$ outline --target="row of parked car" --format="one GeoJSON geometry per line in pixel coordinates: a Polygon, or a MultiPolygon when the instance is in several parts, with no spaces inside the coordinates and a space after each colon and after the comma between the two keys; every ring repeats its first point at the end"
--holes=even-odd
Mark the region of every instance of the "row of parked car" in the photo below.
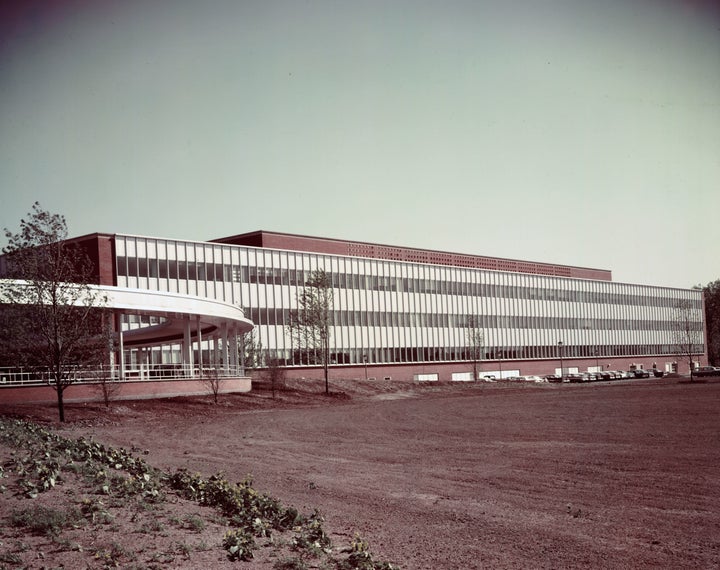
{"type": "Polygon", "coordinates": [[[720,367],[706,366],[702,366],[698,368],[693,371],[694,376],[720,376],[720,367]]]}
{"type": "MultiPolygon", "coordinates": [[[[566,374],[561,377],[558,375],[545,375],[541,376],[533,375],[508,377],[502,380],[513,382],[529,382],[542,383],[546,382],[561,383],[575,383],[616,380],[616,379],[637,378],[662,377],[664,373],[656,369],[647,370],[641,369],[626,371],[607,371],[566,374]]],[[[483,380],[492,382],[496,381],[495,376],[485,376],[483,380]]]]}
{"type": "Polygon", "coordinates": [[[631,378],[640,378],[661,377],[665,374],[663,371],[656,369],[644,370],[646,369],[636,369],[627,371],[612,371],[590,372],[579,374],[572,374],[566,375],[563,379],[564,382],[581,382],[602,381],[631,378]]]}

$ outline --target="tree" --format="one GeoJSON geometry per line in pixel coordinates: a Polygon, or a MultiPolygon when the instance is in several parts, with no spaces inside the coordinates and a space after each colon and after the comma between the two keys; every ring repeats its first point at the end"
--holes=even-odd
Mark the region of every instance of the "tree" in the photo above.
{"type": "Polygon", "coordinates": [[[201,372],[200,378],[201,382],[205,385],[208,392],[213,396],[215,405],[217,404],[223,377],[221,376],[216,368],[204,368],[201,372]]]}
{"type": "Polygon", "coordinates": [[[678,302],[675,307],[674,312],[673,337],[675,354],[681,359],[686,359],[689,366],[691,382],[694,380],[694,357],[701,353],[702,336],[703,336],[701,322],[695,318],[696,313],[690,301],[684,300],[678,302]]]}
{"type": "Polygon", "coordinates": [[[289,330],[293,345],[297,347],[300,363],[323,365],[325,382],[325,393],[329,395],[328,369],[330,354],[330,339],[332,330],[333,292],[330,276],[322,270],[317,270],[312,272],[304,288],[297,296],[298,309],[292,312],[290,321],[289,330]]]}
{"type": "Polygon", "coordinates": [[[242,334],[238,339],[239,350],[244,368],[249,369],[253,369],[262,366],[262,344],[257,338],[256,329],[252,330],[242,334]]]}
{"type": "Polygon", "coordinates": [[[282,387],[284,383],[285,373],[285,369],[281,367],[281,361],[278,357],[273,355],[268,358],[267,365],[266,378],[270,381],[272,393],[273,400],[276,396],[276,390],[282,387]]]}
{"type": "Polygon", "coordinates": [[[47,212],[36,202],[27,218],[20,221],[20,230],[17,234],[4,229],[8,244],[4,249],[3,276],[10,279],[2,282],[0,294],[6,305],[2,312],[1,341],[5,348],[5,356],[15,365],[20,365],[40,373],[56,391],[60,422],[65,421],[63,398],[64,392],[76,379],[76,372],[79,367],[96,367],[109,360],[109,327],[104,325],[104,309],[107,301],[92,285],[94,273],[92,263],[86,253],[75,244],[67,242],[67,225],[64,216],[47,212]]]}
{"type": "Polygon", "coordinates": [[[710,283],[703,288],[704,292],[705,310],[705,319],[707,330],[707,336],[706,343],[708,356],[710,363],[715,366],[720,366],[720,279],[710,283]]]}
{"type": "Polygon", "coordinates": [[[479,364],[484,355],[484,332],[480,325],[480,321],[477,317],[469,316],[466,322],[466,343],[469,357],[473,362],[473,374],[474,380],[478,381],[479,364]]]}

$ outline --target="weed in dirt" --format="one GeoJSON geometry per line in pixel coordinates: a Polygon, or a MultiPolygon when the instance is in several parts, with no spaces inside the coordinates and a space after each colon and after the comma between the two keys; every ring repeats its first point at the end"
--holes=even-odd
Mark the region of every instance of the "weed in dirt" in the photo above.
{"type": "Polygon", "coordinates": [[[368,543],[356,534],[353,539],[349,548],[343,552],[348,552],[347,558],[337,563],[337,570],[399,570],[394,565],[384,562],[377,562],[373,560],[370,552],[368,543]]]}
{"type": "Polygon", "coordinates": [[[143,534],[158,534],[163,532],[164,528],[161,522],[156,520],[143,522],[136,532],[143,534]]]}
{"type": "Polygon", "coordinates": [[[192,551],[192,547],[185,543],[177,543],[175,546],[175,551],[180,555],[187,559],[189,559],[192,551]]]}
{"type": "Polygon", "coordinates": [[[206,524],[204,520],[198,515],[195,514],[185,515],[184,521],[188,528],[194,532],[200,532],[205,529],[206,524]]]}
{"type": "Polygon", "coordinates": [[[67,538],[61,538],[54,541],[58,546],[60,550],[71,551],[75,551],[82,552],[83,550],[82,546],[78,543],[67,538]]]}
{"type": "Polygon", "coordinates": [[[209,551],[212,548],[206,542],[202,541],[201,541],[195,545],[194,548],[196,551],[201,552],[209,551]]]}
{"type": "Polygon", "coordinates": [[[102,500],[94,498],[84,498],[81,504],[81,511],[85,517],[93,523],[106,524],[110,524],[114,519],[113,515],[108,512],[105,505],[102,500]]]}
{"type": "Polygon", "coordinates": [[[104,563],[106,567],[118,567],[122,561],[132,562],[136,559],[134,553],[125,549],[122,545],[114,541],[108,545],[95,550],[95,558],[104,563]]]}
{"type": "Polygon", "coordinates": [[[273,566],[273,570],[307,570],[308,568],[307,563],[301,558],[294,557],[292,558],[286,558],[282,560],[275,562],[273,566]]]}
{"type": "Polygon", "coordinates": [[[22,558],[16,553],[9,552],[7,553],[0,553],[0,563],[4,563],[16,565],[20,565],[22,562],[22,558]]]}
{"type": "Polygon", "coordinates": [[[65,527],[77,525],[83,520],[82,516],[76,509],[62,510],[50,508],[39,505],[36,505],[28,509],[16,510],[11,513],[8,520],[11,526],[27,529],[34,534],[43,535],[50,537],[57,537],[65,527]]]}

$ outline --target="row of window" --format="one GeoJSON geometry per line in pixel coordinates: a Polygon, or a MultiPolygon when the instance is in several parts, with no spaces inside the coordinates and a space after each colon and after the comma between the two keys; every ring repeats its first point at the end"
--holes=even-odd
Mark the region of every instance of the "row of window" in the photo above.
{"type": "MultiPolygon", "coordinates": [[[[458,296],[516,299],[659,307],[674,307],[678,300],[667,297],[591,291],[571,290],[486,283],[470,283],[461,281],[351,274],[339,272],[329,273],[334,288],[341,289],[440,294],[458,296]]],[[[117,260],[118,277],[142,277],[163,279],[268,284],[286,286],[303,286],[311,276],[308,270],[295,269],[236,266],[214,263],[119,256],[117,260]]],[[[701,300],[695,299],[689,304],[696,309],[701,308],[701,300]]]]}
{"type": "MultiPolygon", "coordinates": [[[[484,350],[479,360],[495,362],[540,359],[585,358],[627,357],[657,355],[677,356],[675,345],[659,344],[643,344],[641,345],[605,345],[600,347],[592,345],[566,345],[561,348],[556,345],[542,345],[511,347],[501,347],[484,350]]],[[[466,346],[456,347],[419,347],[404,346],[397,347],[366,349],[348,349],[330,353],[332,364],[393,363],[436,362],[452,362],[473,360],[471,349],[466,346]]],[[[286,350],[276,351],[263,349],[261,353],[261,362],[270,357],[280,358],[284,365],[313,365],[319,362],[318,355],[306,350],[286,350]]],[[[704,352],[704,345],[700,344],[695,347],[695,352],[699,354],[704,352]]]]}
{"type": "MultiPolygon", "coordinates": [[[[473,317],[477,328],[484,329],[581,330],[624,330],[677,331],[677,324],[673,321],[624,319],[601,319],[564,317],[516,315],[518,316],[484,314],[473,317]]],[[[460,328],[470,327],[468,316],[459,314],[403,312],[360,311],[334,310],[331,315],[331,323],[337,326],[382,327],[460,328]]],[[[244,310],[247,317],[257,325],[289,325],[291,321],[291,309],[249,308],[244,310]]],[[[698,332],[703,330],[701,322],[689,322],[688,326],[691,331],[698,332]]]]}

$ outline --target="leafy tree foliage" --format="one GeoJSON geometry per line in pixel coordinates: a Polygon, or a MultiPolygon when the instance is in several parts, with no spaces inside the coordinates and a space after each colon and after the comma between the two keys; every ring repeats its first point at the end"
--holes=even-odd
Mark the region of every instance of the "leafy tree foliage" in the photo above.
{"type": "Polygon", "coordinates": [[[329,394],[328,374],[328,368],[330,357],[330,339],[332,331],[333,299],[334,299],[331,279],[327,273],[321,270],[317,270],[312,272],[304,288],[298,295],[298,309],[292,312],[289,330],[293,344],[297,349],[297,356],[301,363],[322,365],[324,370],[326,394],[329,394]]]}
{"type": "Polygon", "coordinates": [[[0,282],[0,296],[3,300],[3,309],[0,313],[0,343],[3,347],[3,359],[5,363],[29,369],[42,376],[56,390],[60,422],[64,420],[63,393],[75,380],[78,367],[86,366],[97,367],[107,359],[110,346],[110,317],[103,309],[107,302],[91,285],[94,275],[92,262],[84,251],[74,244],[67,242],[67,225],[64,216],[47,212],[36,201],[26,219],[21,220],[19,232],[13,233],[5,227],[5,234],[8,244],[3,250],[3,276],[10,279],[0,282]]]}
{"type": "Polygon", "coordinates": [[[710,283],[704,287],[705,313],[705,317],[707,329],[707,350],[710,363],[715,366],[720,366],[720,279],[710,283]]]}

